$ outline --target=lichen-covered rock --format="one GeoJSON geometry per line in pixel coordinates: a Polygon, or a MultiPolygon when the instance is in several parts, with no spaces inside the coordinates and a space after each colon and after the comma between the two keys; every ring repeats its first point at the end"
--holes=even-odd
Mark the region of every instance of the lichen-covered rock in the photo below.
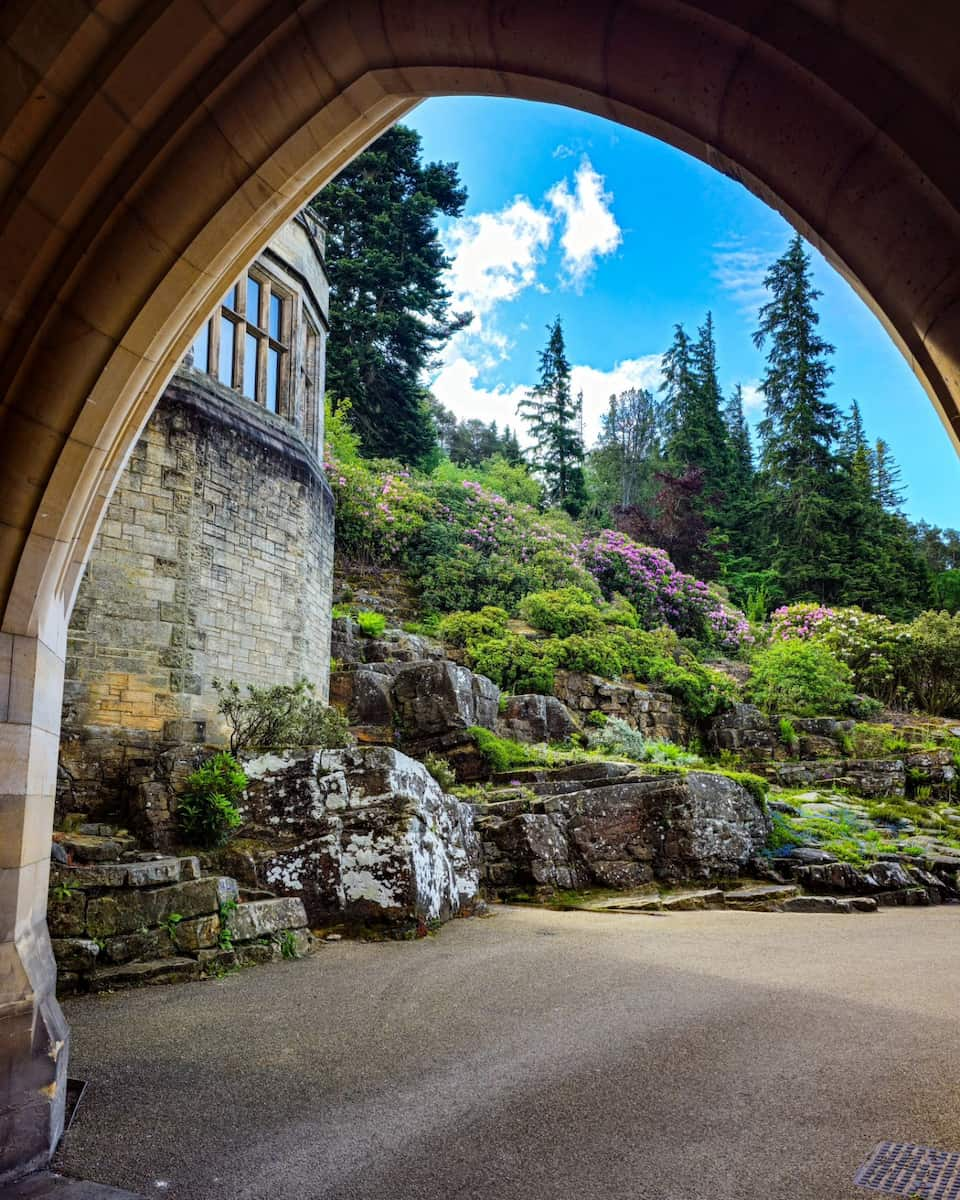
{"type": "Polygon", "coordinates": [[[636,887],[655,879],[672,882],[736,875],[766,843],[768,819],[752,793],[726,776],[703,772],[644,775],[640,767],[624,778],[584,780],[579,790],[558,792],[531,802],[529,813],[501,817],[493,808],[482,808],[479,824],[483,841],[485,879],[497,888],[536,886],[574,887],[599,886],[618,888],[636,887]]]}
{"type": "Polygon", "coordinates": [[[393,692],[401,738],[406,743],[413,743],[473,726],[496,729],[500,691],[492,681],[448,660],[409,663],[394,676],[393,692]]]}
{"type": "Polygon", "coordinates": [[[686,744],[692,731],[679,706],[669,694],[626,683],[615,683],[598,676],[578,672],[558,671],[555,676],[554,695],[574,713],[585,715],[593,710],[622,719],[649,738],[669,740],[686,744]]]}
{"type": "Polygon", "coordinates": [[[249,758],[244,764],[250,783],[242,808],[256,850],[247,842],[247,883],[303,900],[310,921],[319,922],[335,917],[397,924],[447,918],[469,908],[476,896],[478,884],[477,849],[470,807],[445,794],[421,764],[390,748],[370,746],[328,751],[295,751],[249,758]]]}
{"type": "Polygon", "coordinates": [[[711,748],[717,751],[727,750],[736,753],[745,761],[756,762],[774,758],[783,747],[770,719],[755,705],[738,702],[725,712],[712,719],[706,736],[711,748]]]}
{"type": "Polygon", "coordinates": [[[838,761],[811,760],[794,762],[772,763],[756,769],[783,787],[800,788],[828,782],[831,786],[847,786],[864,798],[885,798],[905,795],[906,774],[903,759],[878,759],[850,760],[838,761]]]}
{"type": "Polygon", "coordinates": [[[554,697],[537,694],[524,694],[509,697],[504,710],[500,715],[497,729],[501,736],[525,743],[546,743],[564,741],[580,730],[580,726],[564,703],[554,697]]]}

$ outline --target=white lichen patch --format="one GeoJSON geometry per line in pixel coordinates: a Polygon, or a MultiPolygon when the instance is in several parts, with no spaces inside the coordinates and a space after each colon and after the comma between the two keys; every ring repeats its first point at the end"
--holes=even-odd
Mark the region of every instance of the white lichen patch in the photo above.
{"type": "Polygon", "coordinates": [[[290,765],[289,755],[280,755],[268,752],[255,758],[244,761],[242,766],[249,780],[260,780],[269,775],[280,773],[290,765]]]}

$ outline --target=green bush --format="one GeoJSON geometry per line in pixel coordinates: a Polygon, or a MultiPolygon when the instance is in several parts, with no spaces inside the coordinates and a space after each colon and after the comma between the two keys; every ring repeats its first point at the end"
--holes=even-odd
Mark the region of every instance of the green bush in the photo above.
{"type": "Polygon", "coordinates": [[[212,681],[219,698],[218,708],[230,727],[230,749],[232,754],[255,749],[283,749],[300,746],[312,746],[326,749],[344,747],[349,741],[347,720],[342,714],[324,705],[313,697],[314,688],[305,678],[295,684],[266,687],[247,685],[245,697],[234,680],[225,684],[218,680],[212,681]]]}
{"type": "Polygon", "coordinates": [[[220,752],[211,758],[189,776],[178,800],[176,813],[179,830],[187,844],[213,849],[224,844],[233,830],[240,826],[242,819],[236,806],[248,783],[245,773],[232,755],[220,752]]]}
{"type": "Polygon", "coordinates": [[[775,643],[755,654],[752,664],[752,674],[747,686],[747,696],[767,712],[783,711],[803,716],[841,714],[848,711],[854,697],[852,684],[853,674],[849,667],[837,659],[824,647],[815,643],[792,640],[775,643]]]}
{"type": "Polygon", "coordinates": [[[960,716],[960,614],[924,612],[906,627],[908,637],[899,667],[899,678],[902,686],[920,709],[933,715],[960,716]]]}
{"type": "Polygon", "coordinates": [[[501,637],[480,638],[467,647],[467,661],[473,670],[488,677],[502,689],[517,695],[532,692],[549,695],[553,693],[556,654],[558,643],[554,638],[537,643],[517,634],[508,633],[501,637]]]}
{"type": "Polygon", "coordinates": [[[668,741],[646,739],[642,733],[620,718],[610,717],[601,732],[591,737],[591,745],[598,749],[622,756],[640,763],[671,764],[680,766],[697,764],[701,761],[698,756],[668,741]]]}
{"type": "Polygon", "coordinates": [[[427,753],[423,760],[423,765],[444,792],[449,792],[456,782],[456,775],[448,761],[439,754],[427,753]]]}
{"type": "Polygon", "coordinates": [[[520,606],[520,614],[532,627],[563,638],[576,634],[591,632],[600,628],[603,622],[599,607],[592,596],[581,588],[568,587],[554,590],[534,592],[524,598],[520,606]]]}
{"type": "Polygon", "coordinates": [[[358,612],[356,618],[357,623],[363,635],[372,638],[378,638],[383,635],[387,624],[386,617],[382,614],[364,610],[358,612]]]}
{"type": "Polygon", "coordinates": [[[466,730],[472,737],[490,773],[505,773],[516,767],[526,766],[537,760],[529,748],[509,739],[501,738],[486,728],[475,726],[466,730]]]}
{"type": "Polygon", "coordinates": [[[504,609],[489,605],[483,607],[479,612],[461,611],[450,613],[439,620],[437,632],[440,638],[446,643],[454,647],[464,647],[483,638],[496,638],[502,636],[507,629],[508,614],[504,609]]]}

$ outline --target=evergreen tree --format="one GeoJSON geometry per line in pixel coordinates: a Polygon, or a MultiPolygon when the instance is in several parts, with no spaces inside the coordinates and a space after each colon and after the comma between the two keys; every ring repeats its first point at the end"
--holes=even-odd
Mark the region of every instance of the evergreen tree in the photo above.
{"type": "Polygon", "coordinates": [[[697,386],[697,382],[693,354],[693,345],[682,324],[677,323],[674,328],[674,335],[672,343],[662,358],[661,367],[662,382],[660,390],[664,397],[662,408],[662,425],[664,439],[668,446],[673,442],[681,420],[681,414],[693,404],[697,386]]]}
{"type": "Polygon", "coordinates": [[[765,414],[759,428],[773,563],[791,598],[835,599],[843,572],[840,560],[845,548],[841,515],[834,506],[838,469],[834,445],[840,431],[840,412],[827,398],[832,367],[827,362],[834,348],[817,334],[819,318],[814,305],[820,294],[814,287],[801,237],[795,236],[784,255],[773,264],[764,281],[771,298],[760,309],[754,344],[767,349],[766,370],[760,385],[765,397],[765,414]]]}
{"type": "Polygon", "coordinates": [[[653,473],[661,466],[659,440],[660,406],[647,389],[629,389],[624,392],[610,397],[607,411],[601,419],[601,429],[597,447],[590,456],[591,473],[601,494],[596,497],[598,510],[608,517],[615,507],[627,508],[651,500],[653,473]]]}
{"type": "Polygon", "coordinates": [[[584,453],[580,427],[582,412],[582,394],[576,401],[570,393],[570,366],[567,359],[561,321],[558,316],[548,330],[548,342],[540,357],[539,382],[518,405],[518,411],[526,422],[534,444],[533,459],[543,477],[547,499],[574,515],[582,509],[586,499],[583,469],[584,453]]]}
{"type": "Polygon", "coordinates": [[[889,445],[882,439],[877,439],[873,456],[874,485],[877,498],[882,508],[888,512],[898,512],[903,504],[904,492],[901,482],[901,470],[894,460],[889,445]]]}
{"type": "Polygon", "coordinates": [[[727,431],[727,442],[729,449],[728,490],[732,499],[741,500],[751,497],[754,484],[754,462],[752,444],[748,425],[744,414],[742,387],[737,384],[732,395],[725,408],[724,415],[727,431]]]}
{"type": "Polygon", "coordinates": [[[312,210],[327,226],[326,259],[331,279],[331,335],[327,356],[327,387],[334,401],[350,398],[352,420],[365,455],[397,457],[409,463],[425,463],[436,445],[436,430],[421,388],[421,377],[438,348],[470,319],[468,315],[452,316],[442,274],[448,264],[435,228],[436,215],[459,216],[467,199],[455,163],[422,163],[420,135],[398,124],[357,157],[311,203],[312,210]]]}

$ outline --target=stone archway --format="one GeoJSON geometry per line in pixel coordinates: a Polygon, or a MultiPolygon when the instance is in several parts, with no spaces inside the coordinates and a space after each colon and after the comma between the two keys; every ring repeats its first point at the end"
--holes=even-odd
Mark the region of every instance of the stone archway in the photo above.
{"type": "Polygon", "coordinates": [[[154,403],[201,321],[234,276],[308,197],[368,142],[425,96],[460,93],[514,96],[575,106],[651,133],[738,178],[779,210],[827,255],[876,311],[914,368],[960,448],[960,129],[951,3],[933,0],[920,11],[902,0],[530,0],[87,0],[42,6],[31,0],[8,0],[0,19],[0,333],[3,391],[0,407],[0,1150],[0,1179],[44,1160],[61,1129],[67,1032],[53,996],[53,971],[45,925],[45,896],[66,624],[79,577],[111,489],[154,403]]]}

